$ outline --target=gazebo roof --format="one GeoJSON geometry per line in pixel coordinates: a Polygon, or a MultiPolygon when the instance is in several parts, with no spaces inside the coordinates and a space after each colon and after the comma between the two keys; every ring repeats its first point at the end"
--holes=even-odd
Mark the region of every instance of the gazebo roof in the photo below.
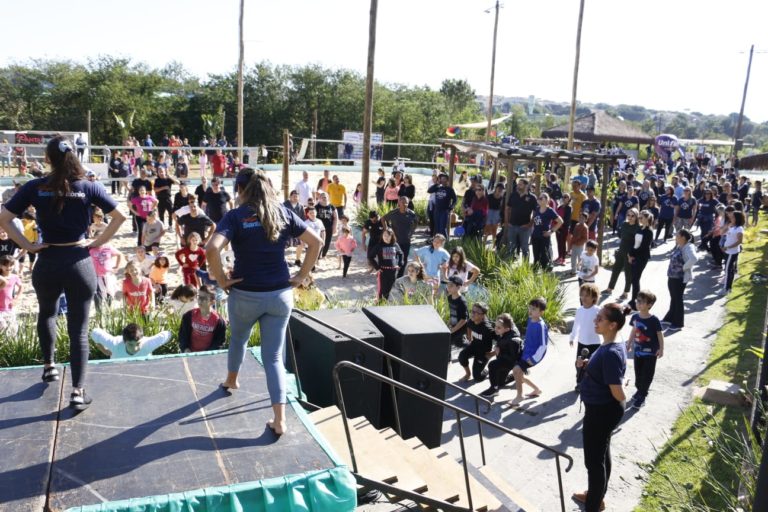
{"type": "MultiPolygon", "coordinates": [[[[574,138],[585,141],[596,142],[641,143],[652,143],[654,138],[633,125],[610,115],[603,111],[597,111],[574,120],[574,138]]],[[[542,136],[548,138],[560,138],[568,136],[568,123],[543,131],[542,136]]]]}
{"type": "Polygon", "coordinates": [[[572,151],[544,146],[529,145],[517,146],[505,144],[449,139],[438,139],[444,147],[454,147],[458,152],[469,153],[483,152],[494,158],[504,160],[518,160],[534,162],[542,162],[582,164],[591,163],[597,164],[608,163],[614,163],[619,160],[627,158],[625,153],[602,153],[591,151],[572,151]]]}

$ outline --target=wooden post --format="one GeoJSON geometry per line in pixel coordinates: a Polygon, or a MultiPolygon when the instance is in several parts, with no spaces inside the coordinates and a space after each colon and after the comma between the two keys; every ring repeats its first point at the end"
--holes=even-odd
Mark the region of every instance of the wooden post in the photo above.
{"type": "MultiPolygon", "coordinates": [[[[87,123],[88,139],[88,143],[89,147],[87,149],[88,158],[88,162],[90,162],[92,157],[92,152],[90,147],[94,145],[94,141],[92,139],[91,128],[92,116],[91,111],[92,110],[88,109],[87,114],[87,123]]],[[[107,161],[103,163],[108,163],[107,161]]],[[[120,142],[123,143],[123,141],[120,142]]]]}
{"type": "Polygon", "coordinates": [[[585,0],[581,0],[579,14],[577,29],[576,49],[574,67],[571,104],[569,119],[568,141],[567,146],[567,150],[573,150],[574,127],[575,119],[577,91],[578,77],[580,54],[580,48],[583,16],[584,10],[585,0]]]}
{"type": "Polygon", "coordinates": [[[397,140],[398,144],[397,149],[397,158],[399,159],[401,155],[402,132],[402,119],[401,114],[398,114],[398,129],[397,140]]]}
{"type": "Polygon", "coordinates": [[[534,175],[533,186],[534,191],[536,196],[540,195],[541,191],[541,187],[542,173],[541,169],[542,167],[542,162],[537,160],[536,165],[536,170],[534,175]]]}
{"type": "Polygon", "coordinates": [[[310,149],[310,157],[312,160],[316,159],[316,141],[318,130],[318,110],[316,107],[313,112],[312,139],[310,149]]]}
{"type": "Polygon", "coordinates": [[[237,99],[237,141],[238,151],[237,151],[239,162],[243,163],[244,129],[244,80],[243,76],[244,60],[244,31],[243,27],[244,23],[244,0],[240,0],[239,25],[239,53],[238,66],[237,99]]]}
{"type": "Polygon", "coordinates": [[[752,60],[754,49],[754,45],[752,45],[750,51],[748,66],[741,105],[736,129],[734,137],[733,156],[737,158],[739,145],[738,141],[741,135],[745,104],[747,93],[750,75],[752,60]]]}
{"type": "Polygon", "coordinates": [[[371,0],[370,6],[369,29],[369,37],[365,94],[365,106],[363,122],[363,140],[362,173],[361,179],[362,187],[362,195],[361,204],[367,206],[369,198],[370,172],[370,154],[373,107],[374,69],[375,46],[376,40],[376,24],[378,0],[371,0]]]}
{"type": "Polygon", "coordinates": [[[487,126],[485,140],[490,142],[490,135],[492,126],[493,110],[494,81],[495,77],[496,44],[497,40],[497,34],[499,11],[500,6],[498,0],[495,2],[495,15],[493,39],[492,54],[492,61],[490,83],[490,91],[488,103],[488,111],[487,126]]]}
{"type": "Polygon", "coordinates": [[[449,162],[448,169],[449,181],[448,181],[451,186],[453,186],[455,174],[455,159],[456,149],[453,145],[449,149],[449,162]]]}
{"type": "Polygon", "coordinates": [[[601,187],[600,201],[601,203],[601,210],[598,221],[598,232],[597,237],[598,251],[598,259],[602,265],[602,255],[605,225],[605,216],[609,179],[609,165],[606,161],[603,165],[603,177],[601,187]]]}
{"type": "Polygon", "coordinates": [[[282,188],[284,200],[288,200],[289,196],[289,168],[290,158],[289,137],[289,133],[288,129],[283,129],[283,149],[282,182],[282,188]]]}

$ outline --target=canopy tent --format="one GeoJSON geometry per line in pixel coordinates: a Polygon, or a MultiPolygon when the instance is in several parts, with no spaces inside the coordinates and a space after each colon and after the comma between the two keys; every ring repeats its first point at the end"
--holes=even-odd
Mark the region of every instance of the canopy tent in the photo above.
{"type": "Polygon", "coordinates": [[[760,170],[768,170],[768,153],[761,153],[740,158],[739,163],[739,168],[744,169],[753,170],[751,169],[760,170]]]}
{"type": "MultiPolygon", "coordinates": [[[[574,123],[574,138],[584,141],[595,142],[606,142],[648,144],[654,143],[654,138],[633,125],[627,122],[612,116],[603,111],[597,111],[577,118],[574,123]]],[[[559,138],[568,137],[568,123],[541,132],[544,138],[559,138]]]]}
{"type": "MultiPolygon", "coordinates": [[[[469,123],[454,125],[451,126],[455,127],[469,129],[486,129],[488,124],[486,120],[481,122],[469,123]]],[[[499,124],[512,117],[512,114],[509,114],[502,117],[491,120],[491,125],[494,126],[499,124]]]]}

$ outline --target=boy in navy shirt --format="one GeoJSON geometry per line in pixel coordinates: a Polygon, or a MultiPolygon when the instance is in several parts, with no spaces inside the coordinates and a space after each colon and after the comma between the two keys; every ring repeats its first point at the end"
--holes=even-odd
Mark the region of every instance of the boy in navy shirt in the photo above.
{"type": "Polygon", "coordinates": [[[449,316],[449,327],[451,335],[451,342],[454,346],[463,347],[463,339],[467,329],[466,327],[468,314],[466,300],[461,294],[461,289],[465,283],[461,276],[454,275],[449,278],[446,286],[448,294],[449,316]]]}
{"type": "Polygon", "coordinates": [[[465,345],[458,355],[459,364],[465,369],[465,375],[461,380],[466,382],[473,378],[477,382],[483,381],[487,375],[486,366],[492,353],[493,341],[495,337],[494,326],[487,317],[488,306],[484,303],[478,302],[472,305],[471,314],[471,320],[468,324],[467,332],[469,344],[465,345]],[[472,369],[470,373],[469,362],[470,358],[474,359],[472,369]]]}
{"type": "Polygon", "coordinates": [[[627,351],[634,351],[634,361],[635,383],[637,391],[631,400],[633,401],[632,407],[638,409],[644,406],[647,395],[654,376],[657,359],[663,357],[664,345],[663,329],[659,319],[650,313],[650,309],[656,301],[656,296],[648,290],[641,290],[635,302],[639,313],[633,315],[630,321],[632,328],[626,347],[627,351]]]}
{"type": "Polygon", "coordinates": [[[528,370],[540,362],[546,353],[548,336],[548,327],[542,317],[547,305],[546,299],[540,297],[529,301],[528,312],[529,316],[526,331],[522,355],[513,369],[513,373],[517,393],[515,398],[509,402],[510,407],[518,407],[523,399],[523,384],[527,384],[534,389],[525,398],[535,398],[540,396],[542,392],[540,388],[527,377],[528,370]]]}

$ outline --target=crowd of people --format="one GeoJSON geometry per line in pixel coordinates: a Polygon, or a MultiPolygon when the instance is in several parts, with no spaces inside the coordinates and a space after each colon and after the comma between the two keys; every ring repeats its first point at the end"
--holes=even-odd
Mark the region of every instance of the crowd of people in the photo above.
{"type": "Polygon", "coordinates": [[[449,251],[444,247],[449,237],[480,241],[507,258],[522,258],[545,272],[556,270],[578,279],[580,302],[570,339],[576,345],[576,388],[587,407],[584,428],[585,457],[590,476],[589,491],[574,496],[594,511],[600,505],[610,471],[610,433],[621,418],[626,402],[621,382],[626,366],[626,351],[634,351],[637,392],[628,403],[639,410],[648,397],[657,359],[664,355],[664,333],[684,328],[684,294],[700,251],[710,253],[712,274],[697,279],[720,279],[723,295],[731,291],[746,226],[756,222],[763,204],[762,183],[752,183],[733,168],[702,166],[681,159],[673,168],[656,162],[612,168],[605,184],[596,168],[581,168],[566,185],[562,168],[547,169],[539,182],[513,172],[510,183],[502,176],[461,176],[455,188],[445,172],[435,172],[428,187],[429,243],[413,250],[418,219],[413,207],[417,189],[402,165],[395,165],[389,178],[381,168],[375,180],[375,201],[391,206],[384,216],[372,208],[357,239],[349,220],[363,201],[360,184],[350,195],[338,177],[326,170],[316,184],[305,171],[283,203],[265,174],[226,158],[218,141],[200,154],[201,185],[190,190],[187,140],[173,136],[161,145],[180,148],[167,155],[150,151],[154,144],[149,136],[132,150],[113,154],[109,161],[110,193],[81,163],[74,143],[55,136],[45,148],[50,172],[23,184],[20,180],[3,199],[0,229],[0,325],[15,329],[14,300],[24,288],[23,269],[27,264],[39,309],[37,329],[44,357],[43,381],[58,380],[54,351],[56,316],[66,314],[71,347],[72,379],[71,407],[84,411],[92,401],[84,389],[90,339],[109,357],[146,356],[173,337],[166,332],[145,338],[139,324],[125,325],[121,337],[87,327],[92,301],[99,312],[118,302],[144,316],[164,307],[183,316],[177,337],[181,351],[209,350],[224,347],[227,328],[230,332],[228,372],[221,386],[228,394],[239,387],[238,376],[254,323],[260,322],[263,357],[274,415],[269,426],[278,434],[285,432],[285,385],[282,355],[287,322],[297,294],[318,293],[311,277],[322,260],[334,259],[344,280],[357,259],[375,278],[378,301],[433,303],[444,295],[449,309],[448,325],[464,381],[490,381],[484,396],[493,397],[513,381],[515,397],[507,403],[514,408],[542,394],[530,371],[546,357],[550,329],[542,317],[548,301],[531,296],[524,335],[506,311],[489,318],[489,305],[470,291],[479,286],[480,273],[458,244],[449,251]],[[669,261],[667,276],[670,308],[662,318],[650,313],[657,296],[643,285],[643,274],[654,252],[664,252],[669,261]],[[598,247],[598,229],[617,237],[608,287],[601,291],[595,283],[611,237],[598,247]],[[128,255],[117,249],[111,241],[126,221],[137,241],[128,255]],[[625,348],[615,340],[629,313],[632,332],[625,348]],[[174,291],[169,290],[169,273],[175,266],[183,281],[174,291]],[[623,275],[623,293],[600,308],[600,298],[611,296],[623,275]],[[595,195],[600,186],[612,191],[606,206],[595,195]],[[234,177],[234,190],[226,191],[223,177],[234,177]]]}

